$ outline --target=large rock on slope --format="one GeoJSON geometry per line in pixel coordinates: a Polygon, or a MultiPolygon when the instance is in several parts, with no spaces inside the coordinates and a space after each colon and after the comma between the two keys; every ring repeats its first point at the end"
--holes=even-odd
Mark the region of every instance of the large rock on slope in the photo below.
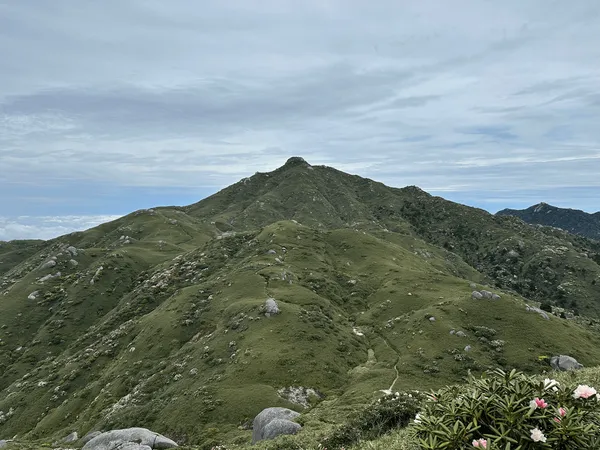
{"type": "Polygon", "coordinates": [[[578,362],[575,358],[569,356],[563,355],[557,355],[559,356],[554,356],[550,359],[550,363],[553,369],[561,371],[568,371],[577,370],[583,368],[583,365],[578,362]]]}
{"type": "Polygon", "coordinates": [[[102,434],[102,431],[92,431],[94,432],[90,432],[83,437],[80,441],[81,441],[81,444],[85,444],[94,438],[102,434]]]}
{"type": "Polygon", "coordinates": [[[267,439],[272,439],[282,434],[294,434],[301,428],[300,425],[294,423],[293,420],[301,414],[287,408],[275,407],[263,409],[256,417],[253,422],[253,428],[252,443],[267,439]],[[291,425],[286,423],[282,423],[281,421],[290,422],[298,426],[291,425]],[[269,423],[278,420],[272,426],[268,427],[269,423]]]}
{"type": "Polygon", "coordinates": [[[302,427],[297,423],[289,420],[283,419],[274,419],[267,424],[264,428],[262,436],[262,440],[268,440],[273,439],[281,435],[289,435],[296,434],[302,427]]]}
{"type": "Polygon", "coordinates": [[[167,449],[179,446],[175,442],[155,432],[142,428],[127,428],[129,429],[115,430],[102,433],[92,439],[84,445],[83,450],[122,450],[126,448],[129,450],[147,450],[145,447],[152,449],[167,449]],[[136,444],[137,446],[132,446],[128,444],[136,444]]]}
{"type": "Polygon", "coordinates": [[[5,447],[9,444],[8,443],[6,440],[0,440],[0,449],[5,447]]]}

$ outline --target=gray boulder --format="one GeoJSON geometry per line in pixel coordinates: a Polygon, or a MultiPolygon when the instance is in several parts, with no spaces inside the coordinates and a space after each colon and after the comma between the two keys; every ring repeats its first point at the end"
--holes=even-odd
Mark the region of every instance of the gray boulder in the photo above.
{"type": "Polygon", "coordinates": [[[100,431],[92,431],[94,432],[90,432],[84,436],[81,440],[81,444],[85,444],[91,440],[92,439],[98,436],[103,433],[100,431]]]}
{"type": "Polygon", "coordinates": [[[127,428],[129,429],[113,430],[102,433],[88,441],[84,446],[82,450],[116,450],[117,448],[121,450],[133,450],[166,449],[179,446],[175,442],[155,432],[142,428],[127,428]]]}
{"type": "Polygon", "coordinates": [[[78,434],[76,431],[69,434],[69,435],[62,439],[62,442],[67,443],[71,443],[76,441],[79,439],[78,434]]]}
{"type": "Polygon", "coordinates": [[[484,298],[488,299],[492,299],[493,295],[495,295],[491,292],[486,290],[481,290],[480,293],[484,298]]]}
{"type": "Polygon", "coordinates": [[[554,370],[563,371],[568,371],[577,370],[583,368],[583,365],[578,362],[575,358],[569,356],[563,355],[559,355],[557,356],[553,356],[550,360],[550,364],[554,370]]]}
{"type": "Polygon", "coordinates": [[[481,292],[477,291],[473,291],[471,295],[472,299],[478,300],[483,298],[483,296],[481,292]]]}
{"type": "Polygon", "coordinates": [[[66,250],[74,257],[78,255],[77,249],[73,246],[69,246],[66,250]]]}
{"type": "Polygon", "coordinates": [[[302,427],[298,424],[289,420],[283,419],[274,419],[265,426],[263,433],[262,440],[268,440],[273,439],[281,435],[289,435],[296,434],[302,427]]]}
{"type": "Polygon", "coordinates": [[[264,306],[265,316],[269,317],[273,315],[279,314],[280,311],[276,302],[274,298],[271,298],[267,299],[264,306]]]}
{"type": "Polygon", "coordinates": [[[5,447],[9,444],[8,443],[6,440],[0,440],[0,449],[5,447]]]}
{"type": "Polygon", "coordinates": [[[55,267],[57,264],[58,263],[54,260],[50,260],[44,263],[40,266],[40,270],[43,270],[55,267]]]}
{"type": "Polygon", "coordinates": [[[501,299],[500,295],[493,293],[491,299],[494,300],[499,300],[501,299]]]}
{"type": "Polygon", "coordinates": [[[300,429],[300,425],[296,424],[297,428],[286,423],[277,422],[267,429],[267,426],[274,420],[289,422],[294,423],[291,421],[300,415],[298,412],[286,408],[278,407],[271,407],[263,410],[253,419],[253,425],[252,444],[265,439],[272,439],[281,434],[294,434],[300,429]],[[280,434],[274,434],[278,432],[280,434]]]}
{"type": "Polygon", "coordinates": [[[546,311],[541,310],[541,309],[536,307],[532,307],[528,305],[526,305],[526,311],[539,314],[540,316],[546,320],[550,320],[550,319],[546,311]]]}

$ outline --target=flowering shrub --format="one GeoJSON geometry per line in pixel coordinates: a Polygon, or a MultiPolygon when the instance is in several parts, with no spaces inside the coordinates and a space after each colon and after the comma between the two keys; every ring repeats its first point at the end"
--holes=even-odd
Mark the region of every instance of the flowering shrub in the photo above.
{"type": "Polygon", "coordinates": [[[592,386],[582,385],[570,387],[562,386],[554,380],[547,379],[542,382],[514,370],[509,373],[499,370],[494,370],[477,379],[470,375],[467,386],[447,387],[433,394],[412,423],[422,449],[463,449],[512,450],[545,449],[563,450],[570,449],[600,449],[600,396],[592,386]]]}

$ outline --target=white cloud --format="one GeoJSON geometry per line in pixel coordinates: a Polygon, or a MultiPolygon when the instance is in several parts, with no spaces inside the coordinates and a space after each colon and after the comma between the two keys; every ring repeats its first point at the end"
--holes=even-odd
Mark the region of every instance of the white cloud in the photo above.
{"type": "Polygon", "coordinates": [[[100,215],[78,216],[68,215],[70,216],[23,216],[10,218],[10,217],[0,217],[0,240],[6,241],[16,239],[50,239],[76,231],[82,231],[96,226],[100,224],[114,220],[120,217],[116,215],[100,215]]]}
{"type": "Polygon", "coordinates": [[[512,187],[528,191],[542,186],[599,189],[600,96],[600,3],[594,0],[573,2],[457,0],[451,3],[434,0],[365,2],[361,0],[295,1],[180,0],[175,2],[107,0],[81,8],[77,0],[56,0],[52,2],[5,2],[0,17],[0,60],[4,61],[0,77],[0,158],[4,182],[17,190],[24,182],[50,186],[95,184],[129,187],[171,187],[225,186],[256,171],[270,171],[295,154],[313,163],[330,165],[397,186],[412,184],[444,191],[479,192],[482,185],[492,191],[512,187]]]}

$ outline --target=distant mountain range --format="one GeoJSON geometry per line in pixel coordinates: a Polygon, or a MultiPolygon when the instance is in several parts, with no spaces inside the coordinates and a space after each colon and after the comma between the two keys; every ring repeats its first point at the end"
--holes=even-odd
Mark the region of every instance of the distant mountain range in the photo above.
{"type": "Polygon", "coordinates": [[[592,214],[580,210],[563,208],[556,207],[542,202],[538,204],[522,210],[506,209],[499,211],[496,215],[505,216],[515,216],[530,224],[534,224],[554,227],[562,229],[571,233],[593,239],[600,240],[600,211],[592,214]]]}
{"type": "Polygon", "coordinates": [[[303,411],[312,405],[321,418],[305,424],[305,429],[333,423],[386,392],[412,388],[423,390],[461,381],[469,370],[476,373],[491,368],[517,368],[534,374],[548,368],[543,357],[567,353],[588,367],[600,362],[600,335],[593,326],[600,316],[600,243],[550,227],[533,227],[520,220],[451,202],[412,186],[399,189],[295,157],[273,172],[254,174],[191,206],[141,210],[95,228],[46,241],[0,242],[0,439],[15,436],[46,444],[77,430],[81,437],[90,431],[140,426],[154,430],[179,442],[210,450],[219,443],[250,443],[249,423],[264,407],[281,406],[303,411]],[[537,309],[542,301],[555,308],[553,315],[537,309]]]}

